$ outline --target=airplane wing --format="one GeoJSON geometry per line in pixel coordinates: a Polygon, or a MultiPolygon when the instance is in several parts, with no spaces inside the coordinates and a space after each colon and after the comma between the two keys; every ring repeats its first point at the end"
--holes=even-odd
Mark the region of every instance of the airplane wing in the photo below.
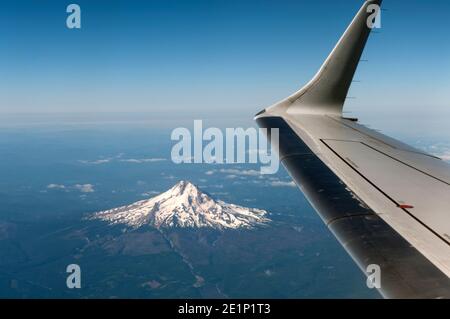
{"type": "Polygon", "coordinates": [[[279,128],[278,150],[280,159],[296,183],[329,228],[367,276],[368,265],[379,265],[381,272],[381,286],[378,291],[386,298],[450,298],[450,165],[442,160],[358,124],[357,120],[343,117],[342,110],[350,85],[371,29],[368,24],[382,0],[371,0],[365,2],[315,77],[304,87],[286,99],[258,113],[256,119],[259,127],[266,128],[269,136],[272,128],[279,128]]]}

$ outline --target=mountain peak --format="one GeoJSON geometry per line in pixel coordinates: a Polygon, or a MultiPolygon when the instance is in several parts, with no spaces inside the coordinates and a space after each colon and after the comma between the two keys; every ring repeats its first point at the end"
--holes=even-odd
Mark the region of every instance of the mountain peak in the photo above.
{"type": "Polygon", "coordinates": [[[92,218],[106,221],[111,224],[124,224],[134,228],[138,228],[143,226],[148,225],[158,228],[212,228],[221,230],[226,229],[251,228],[268,223],[270,220],[264,216],[268,213],[263,210],[252,208],[248,208],[223,202],[212,198],[208,195],[204,193],[195,185],[189,181],[180,181],[167,191],[155,197],[137,202],[129,205],[95,213],[92,218]]]}
{"type": "Polygon", "coordinates": [[[200,191],[198,187],[189,181],[183,180],[181,180],[172,187],[169,191],[173,193],[183,194],[184,193],[196,194],[200,193],[200,191]]]}

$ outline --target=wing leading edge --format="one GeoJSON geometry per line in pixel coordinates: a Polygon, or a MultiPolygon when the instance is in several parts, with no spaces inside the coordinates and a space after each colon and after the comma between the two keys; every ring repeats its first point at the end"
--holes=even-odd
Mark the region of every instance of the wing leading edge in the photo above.
{"type": "Polygon", "coordinates": [[[381,1],[366,1],[313,80],[292,96],[259,113],[255,119],[261,128],[279,128],[279,153],[281,161],[304,194],[335,236],[365,273],[369,265],[376,264],[381,268],[381,284],[380,293],[387,298],[450,298],[450,220],[447,216],[448,207],[446,198],[450,198],[450,166],[442,161],[388,137],[372,131],[342,117],[342,109],[348,89],[370,32],[366,21],[372,14],[370,5],[380,5],[381,1]],[[419,199],[428,195],[434,200],[419,199]],[[425,185],[430,189],[419,191],[425,185]]]}

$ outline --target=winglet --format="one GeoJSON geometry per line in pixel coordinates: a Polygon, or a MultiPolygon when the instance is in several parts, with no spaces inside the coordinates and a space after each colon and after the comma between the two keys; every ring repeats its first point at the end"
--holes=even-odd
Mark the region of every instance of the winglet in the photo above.
{"type": "Polygon", "coordinates": [[[380,7],[382,0],[367,0],[363,5],[335,47],[313,79],[304,87],[289,97],[267,109],[267,111],[274,110],[290,113],[312,113],[342,115],[343,106],[355,72],[371,30],[370,23],[380,7]]]}

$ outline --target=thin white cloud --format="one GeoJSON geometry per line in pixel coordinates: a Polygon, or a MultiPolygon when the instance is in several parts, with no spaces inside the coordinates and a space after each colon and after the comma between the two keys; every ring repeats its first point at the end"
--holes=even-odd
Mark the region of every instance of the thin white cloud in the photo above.
{"type": "Polygon", "coordinates": [[[443,153],[437,154],[435,155],[441,158],[442,160],[446,161],[450,161],[450,150],[444,152],[443,153]]]}
{"type": "Polygon", "coordinates": [[[147,191],[149,192],[145,192],[141,194],[141,196],[146,197],[147,197],[160,194],[160,192],[156,191],[147,191]]]}
{"type": "Polygon", "coordinates": [[[269,270],[265,270],[264,273],[267,277],[271,277],[273,275],[273,271],[269,270]]]}
{"type": "Polygon", "coordinates": [[[101,159],[89,161],[90,160],[79,160],[80,163],[92,165],[98,165],[108,163],[112,161],[112,158],[108,158],[106,159],[101,159]]]}
{"type": "Polygon", "coordinates": [[[73,187],[83,193],[91,193],[95,192],[94,187],[94,185],[90,184],[77,184],[73,187]]]}
{"type": "Polygon", "coordinates": [[[259,176],[261,175],[260,171],[254,170],[231,169],[230,169],[221,169],[217,170],[210,170],[205,172],[206,175],[212,175],[216,173],[220,173],[224,174],[240,176],[259,176]]]}
{"type": "Polygon", "coordinates": [[[91,193],[95,191],[94,186],[95,185],[89,184],[83,184],[67,185],[52,183],[48,185],[47,184],[46,188],[52,190],[65,190],[66,192],[76,190],[76,191],[80,191],[82,193],[91,193]]]}
{"type": "Polygon", "coordinates": [[[164,161],[167,159],[163,158],[123,158],[124,154],[125,153],[119,153],[118,155],[110,157],[102,158],[94,160],[79,160],[79,162],[84,164],[91,165],[97,165],[109,163],[115,161],[130,163],[150,163],[164,161]]]}
{"type": "Polygon", "coordinates": [[[65,185],[59,184],[49,184],[48,186],[47,184],[47,189],[65,189],[66,187],[65,185]]]}
{"type": "Polygon", "coordinates": [[[238,175],[249,176],[257,176],[261,175],[260,171],[254,170],[248,170],[230,169],[220,169],[219,172],[221,173],[238,175]]]}
{"type": "Polygon", "coordinates": [[[119,160],[120,162],[135,163],[151,163],[165,161],[167,160],[164,158],[145,158],[137,159],[132,158],[128,159],[123,159],[119,160]]]}
{"type": "Polygon", "coordinates": [[[292,181],[289,182],[285,181],[272,181],[268,184],[271,186],[276,187],[296,187],[296,184],[292,181]]]}

